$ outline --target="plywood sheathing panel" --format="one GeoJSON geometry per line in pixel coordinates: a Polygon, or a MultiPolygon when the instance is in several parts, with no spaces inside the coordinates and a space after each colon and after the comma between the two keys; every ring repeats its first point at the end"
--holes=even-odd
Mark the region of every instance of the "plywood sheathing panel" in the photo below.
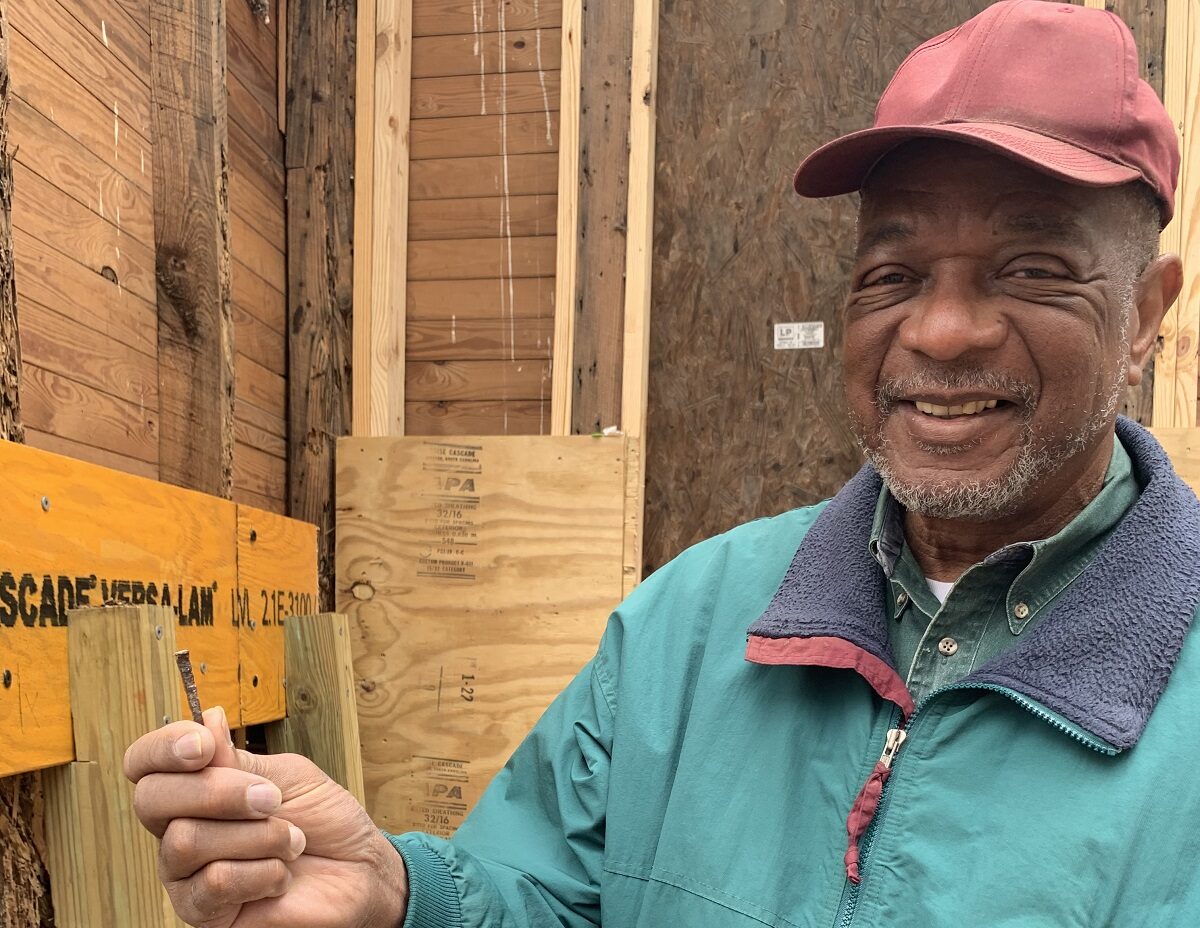
{"type": "Polygon", "coordinates": [[[624,439],[494,436],[478,438],[342,440],[338,455],[338,608],[349,615],[352,629],[368,811],[381,827],[396,832],[418,829],[448,836],[549,702],[593,654],[608,613],[621,598],[625,445],[624,439]]]}

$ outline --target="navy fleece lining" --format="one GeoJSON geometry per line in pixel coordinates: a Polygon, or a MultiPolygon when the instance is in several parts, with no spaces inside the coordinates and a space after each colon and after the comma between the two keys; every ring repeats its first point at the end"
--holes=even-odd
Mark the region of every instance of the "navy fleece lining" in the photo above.
{"type": "MultiPolygon", "coordinates": [[[[960,682],[1002,685],[1034,699],[1120,749],[1135,745],[1169,679],[1200,598],[1200,502],[1174,471],[1163,449],[1145,429],[1121,417],[1116,432],[1130,456],[1142,494],[1089,565],[1060,597],[1044,620],[1012,647],[960,682]]],[[[748,634],[769,638],[836,636],[850,641],[894,667],[886,627],[886,578],[867,547],[881,484],[879,476],[867,465],[831,501],[802,542],[775,596],[748,634]]]]}

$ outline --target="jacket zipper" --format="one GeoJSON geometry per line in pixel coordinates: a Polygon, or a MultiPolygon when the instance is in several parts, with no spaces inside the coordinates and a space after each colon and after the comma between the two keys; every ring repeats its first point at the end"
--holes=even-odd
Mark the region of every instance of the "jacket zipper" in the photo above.
{"type": "MultiPolygon", "coordinates": [[[[936,696],[953,690],[976,689],[996,692],[1009,698],[1044,722],[1098,753],[1115,756],[1120,750],[1099,738],[1062,720],[1034,701],[1009,688],[994,684],[980,683],[958,682],[940,688],[928,694],[915,709],[912,715],[906,720],[901,717],[899,727],[895,727],[895,714],[886,736],[884,750],[872,772],[872,776],[883,767],[890,772],[900,748],[908,738],[908,733],[923,707],[936,696]]],[[[870,823],[861,839],[861,849],[858,855],[859,873],[864,867],[874,842],[879,823],[884,813],[891,779],[889,774],[883,778],[879,796],[870,823]]],[[[861,877],[857,883],[848,878],[842,897],[840,928],[851,928],[860,892],[861,877]]]]}

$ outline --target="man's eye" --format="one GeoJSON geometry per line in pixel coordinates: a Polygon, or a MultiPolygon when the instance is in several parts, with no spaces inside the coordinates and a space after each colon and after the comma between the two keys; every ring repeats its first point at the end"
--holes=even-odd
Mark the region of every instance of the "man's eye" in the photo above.
{"type": "Polygon", "coordinates": [[[902,272],[895,271],[867,280],[865,284],[867,286],[903,284],[909,278],[902,272]]]}
{"type": "Polygon", "coordinates": [[[1036,280],[1057,278],[1058,275],[1051,271],[1044,268],[1032,267],[1016,269],[1011,275],[1020,279],[1036,279],[1036,280]]]}

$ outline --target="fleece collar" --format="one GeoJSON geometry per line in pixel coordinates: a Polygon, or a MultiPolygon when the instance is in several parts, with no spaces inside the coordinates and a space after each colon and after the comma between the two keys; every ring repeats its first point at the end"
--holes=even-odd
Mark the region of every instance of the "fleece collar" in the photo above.
{"type": "MultiPolygon", "coordinates": [[[[1162,447],[1143,427],[1119,417],[1115,430],[1131,459],[1141,494],[1111,536],[1038,626],[1010,648],[976,670],[961,682],[1004,686],[1038,702],[1119,749],[1132,747],[1140,736],[1176,662],[1200,598],[1200,501],[1175,473],[1162,447]]],[[[883,698],[894,701],[908,716],[913,710],[913,701],[895,667],[887,634],[886,577],[867,545],[882,484],[877,472],[866,465],[830,502],[805,536],[766,611],[750,626],[747,659],[757,663],[830,666],[857,670],[883,698]]]]}

